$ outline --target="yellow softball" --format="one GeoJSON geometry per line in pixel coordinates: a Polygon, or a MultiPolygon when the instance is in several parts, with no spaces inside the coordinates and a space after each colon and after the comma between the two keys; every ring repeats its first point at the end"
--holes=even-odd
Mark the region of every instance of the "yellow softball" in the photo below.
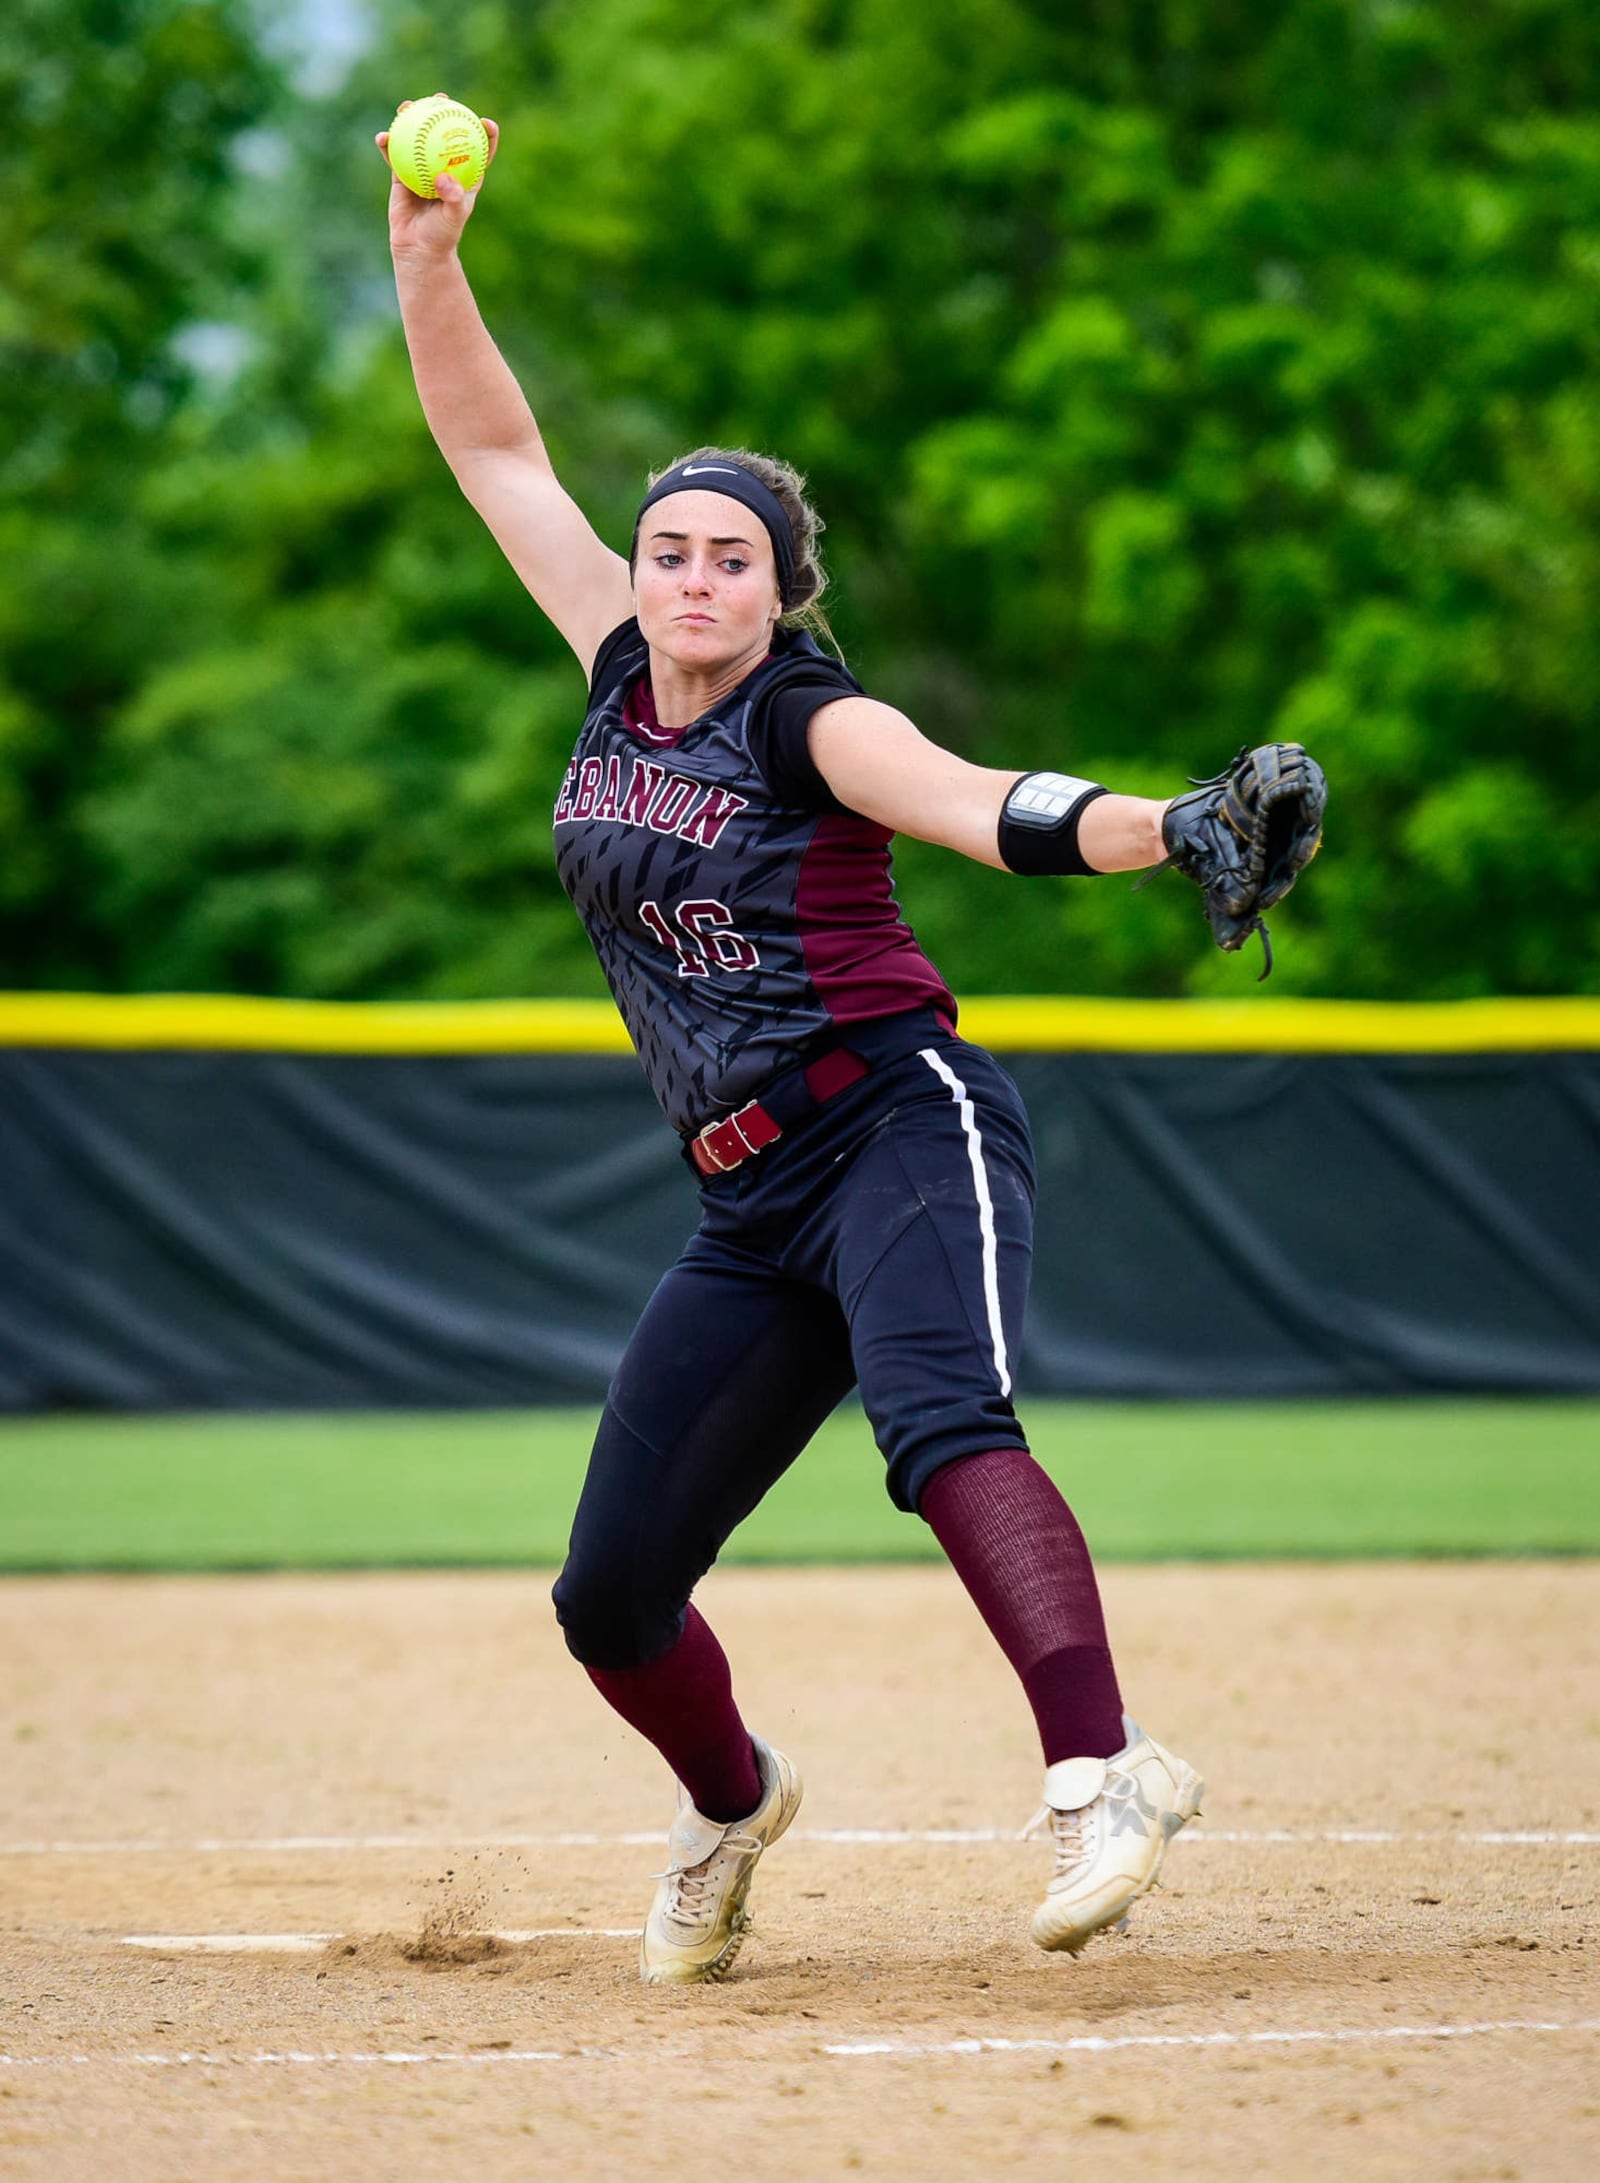
{"type": "Polygon", "coordinates": [[[473,189],[482,179],[489,157],[488,134],[479,116],[464,104],[440,93],[411,104],[396,114],[389,131],[388,156],[391,167],[408,189],[421,198],[437,198],[436,177],[448,172],[466,189],[473,189]]]}

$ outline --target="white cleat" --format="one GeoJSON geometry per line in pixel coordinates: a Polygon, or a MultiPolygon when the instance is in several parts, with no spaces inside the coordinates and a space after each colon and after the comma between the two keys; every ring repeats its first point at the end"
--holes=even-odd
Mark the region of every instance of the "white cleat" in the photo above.
{"type": "Polygon", "coordinates": [[[1055,1842],[1055,1866],[1044,1900],[1032,1919],[1031,1936],[1041,1948],[1077,1954],[1096,1933],[1122,1924],[1130,1905],[1154,1886],[1168,1841],[1186,1822],[1198,1816],[1205,1784],[1195,1770],[1153,1741],[1125,1716],[1126,1747],[1110,1759],[1078,1758],[1060,1761],[1046,1769],[1044,1804],[1027,1832],[1050,1830],[1055,1842]]]}
{"type": "Polygon", "coordinates": [[[727,1974],[751,1925],[746,1902],[755,1866],[764,1848],[784,1834],[799,1808],[802,1791],[799,1775],[790,1761],[758,1738],[752,1738],[763,1793],[761,1802],[749,1818],[725,1824],[706,1819],[688,1801],[682,1804],[669,1835],[669,1868],[662,1876],[641,1940],[640,1972],[645,1983],[689,1983],[721,1980],[727,1974]]]}

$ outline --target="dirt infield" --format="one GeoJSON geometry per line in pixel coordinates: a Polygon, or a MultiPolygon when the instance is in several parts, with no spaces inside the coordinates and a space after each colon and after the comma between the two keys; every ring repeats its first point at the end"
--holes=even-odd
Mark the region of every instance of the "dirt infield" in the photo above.
{"type": "Polygon", "coordinates": [[[728,1572],[701,1594],[734,1657],[751,1718],[797,1757],[810,1783],[802,1819],[757,1877],[757,1932],[725,1988],[646,1993],[633,1958],[668,1802],[655,1757],[611,1721],[558,1644],[540,1578],[509,1574],[21,1581],[1,1584],[0,2175],[28,2183],[691,2176],[1002,2175],[1089,2158],[1096,2176],[1537,2178],[1593,2175],[1600,2143],[1599,1687],[1594,1565],[1565,1564],[1111,1570],[1107,1597],[1130,1704],[1211,1779],[1205,1820],[1172,1847],[1163,1891],[1077,1962],[1038,1955],[1025,1936],[1047,1852],[1014,1839],[1038,1792],[1030,1723],[1005,1669],[945,1571],[728,1572]],[[181,1938],[299,1940],[300,1952],[198,1953],[181,1938]]]}

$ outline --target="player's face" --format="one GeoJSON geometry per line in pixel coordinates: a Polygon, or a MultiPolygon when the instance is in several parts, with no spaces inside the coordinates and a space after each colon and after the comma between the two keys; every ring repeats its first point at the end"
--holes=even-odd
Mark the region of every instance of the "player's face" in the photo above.
{"type": "Polygon", "coordinates": [[[765,653],[780,610],[772,544],[762,523],[738,501],[710,491],[690,490],[668,496],[647,511],[634,571],[635,611],[647,643],[682,667],[712,671],[751,653],[765,653]]]}

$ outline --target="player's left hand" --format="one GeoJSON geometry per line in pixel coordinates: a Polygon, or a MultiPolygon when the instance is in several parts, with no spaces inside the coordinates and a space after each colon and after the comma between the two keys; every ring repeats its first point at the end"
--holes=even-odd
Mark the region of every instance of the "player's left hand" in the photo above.
{"type": "Polygon", "coordinates": [[[1274,743],[1242,751],[1229,768],[1211,780],[1193,782],[1193,792],[1173,800],[1163,817],[1162,832],[1169,855],[1156,872],[1174,865],[1202,888],[1208,921],[1219,948],[1237,951],[1253,931],[1261,934],[1265,959],[1261,980],[1272,971],[1272,949],[1262,913],[1284,898],[1319,849],[1328,787],[1322,769],[1298,743],[1274,743]]]}

